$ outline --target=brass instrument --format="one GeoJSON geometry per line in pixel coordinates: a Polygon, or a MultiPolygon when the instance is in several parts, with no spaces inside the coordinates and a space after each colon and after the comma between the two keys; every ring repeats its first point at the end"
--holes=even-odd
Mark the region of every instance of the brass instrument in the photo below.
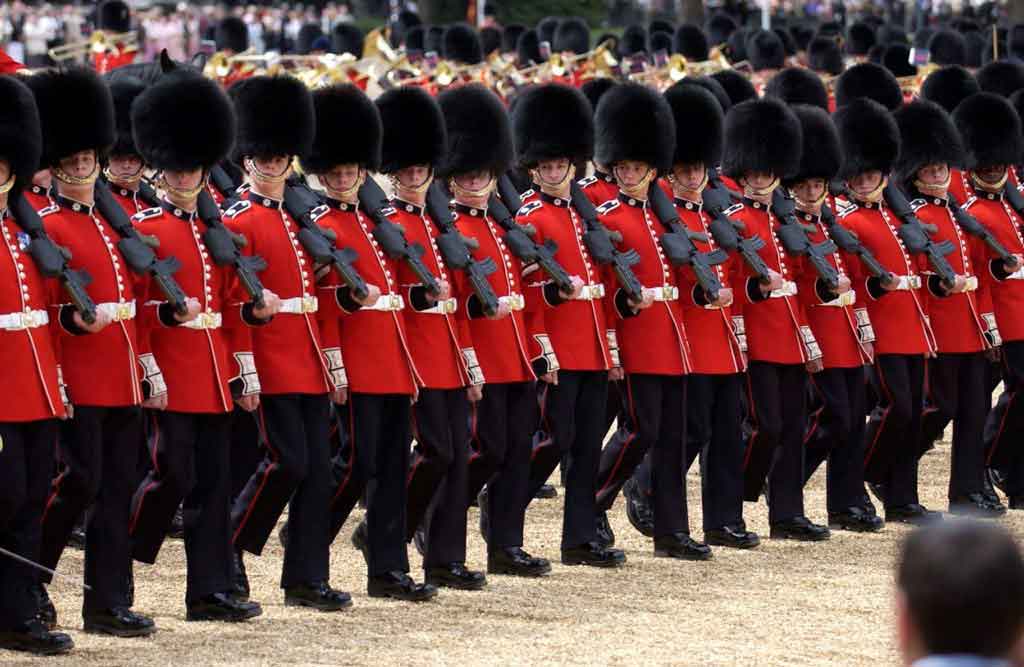
{"type": "Polygon", "coordinates": [[[92,53],[98,54],[109,50],[117,45],[128,47],[137,47],[137,34],[133,31],[118,33],[108,33],[102,30],[96,30],[85,40],[56,46],[48,50],[49,57],[58,63],[68,60],[79,58],[92,53]]]}

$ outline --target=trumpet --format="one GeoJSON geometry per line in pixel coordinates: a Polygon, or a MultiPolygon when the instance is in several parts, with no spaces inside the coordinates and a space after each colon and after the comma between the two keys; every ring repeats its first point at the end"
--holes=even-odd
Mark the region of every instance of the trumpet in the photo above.
{"type": "Polygon", "coordinates": [[[56,62],[61,62],[71,59],[79,58],[90,53],[102,53],[117,45],[128,47],[137,46],[137,34],[133,31],[118,33],[108,33],[102,30],[96,30],[85,40],[57,46],[48,50],[48,55],[56,62]]]}

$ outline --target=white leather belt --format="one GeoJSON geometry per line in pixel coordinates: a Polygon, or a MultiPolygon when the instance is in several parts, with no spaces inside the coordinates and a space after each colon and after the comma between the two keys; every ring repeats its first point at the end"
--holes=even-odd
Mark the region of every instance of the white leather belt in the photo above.
{"type": "Polygon", "coordinates": [[[279,313],[297,314],[314,313],[318,311],[318,299],[314,296],[303,296],[301,297],[294,297],[282,300],[279,313]]]}
{"type": "Polygon", "coordinates": [[[198,330],[211,330],[221,328],[223,321],[222,314],[218,312],[200,312],[196,318],[181,325],[186,328],[198,330]]]}
{"type": "Polygon", "coordinates": [[[791,281],[784,281],[781,287],[773,291],[769,294],[769,298],[780,298],[797,295],[797,286],[795,282],[791,281]]]}
{"type": "Polygon", "coordinates": [[[583,285],[580,294],[573,300],[579,300],[590,301],[600,299],[605,296],[605,289],[603,283],[595,283],[593,284],[587,284],[583,285]]]}
{"type": "Polygon", "coordinates": [[[665,284],[657,287],[644,287],[643,292],[644,296],[650,296],[653,301],[676,301],[679,297],[679,291],[677,286],[665,284]]]}
{"type": "Polygon", "coordinates": [[[380,295],[373,305],[363,306],[363,310],[381,311],[386,312],[399,311],[404,308],[404,299],[400,294],[386,293],[380,295]]]}
{"type": "Polygon", "coordinates": [[[964,290],[966,292],[974,291],[978,289],[978,278],[973,275],[966,275],[964,276],[966,283],[964,290]]]}
{"type": "Polygon", "coordinates": [[[440,314],[442,315],[455,313],[457,309],[457,298],[449,298],[442,300],[438,300],[436,304],[430,308],[416,312],[428,314],[440,314]]]}
{"type": "Polygon", "coordinates": [[[894,276],[897,283],[895,288],[892,289],[899,291],[906,291],[918,289],[920,288],[922,283],[920,276],[914,274],[910,275],[906,275],[894,276]]]}
{"type": "Polygon", "coordinates": [[[32,310],[25,312],[19,312],[0,315],[0,329],[11,331],[23,330],[45,326],[49,323],[49,314],[44,310],[32,310]]]}
{"type": "Polygon", "coordinates": [[[107,314],[112,322],[116,322],[134,319],[136,315],[136,303],[133,301],[130,302],[120,303],[107,302],[98,304],[96,306],[97,311],[107,314]]]}
{"type": "Polygon", "coordinates": [[[842,307],[855,305],[856,297],[855,291],[851,289],[831,301],[822,303],[817,305],[829,307],[842,307]]]}
{"type": "Polygon", "coordinates": [[[525,300],[522,294],[512,293],[510,295],[498,297],[499,303],[506,304],[511,311],[517,311],[525,309],[525,300]]]}
{"type": "Polygon", "coordinates": [[[1024,280],[1024,266],[1006,277],[1006,280],[1024,280]]]}

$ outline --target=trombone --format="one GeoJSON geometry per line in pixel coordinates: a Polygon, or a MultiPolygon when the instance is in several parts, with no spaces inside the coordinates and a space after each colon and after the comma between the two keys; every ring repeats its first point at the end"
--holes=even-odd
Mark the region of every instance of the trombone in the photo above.
{"type": "Polygon", "coordinates": [[[48,50],[50,58],[59,63],[67,60],[79,58],[90,53],[102,53],[118,45],[129,47],[137,46],[137,33],[133,31],[118,33],[108,33],[102,30],[95,30],[88,39],[67,44],[59,45],[48,50]]]}

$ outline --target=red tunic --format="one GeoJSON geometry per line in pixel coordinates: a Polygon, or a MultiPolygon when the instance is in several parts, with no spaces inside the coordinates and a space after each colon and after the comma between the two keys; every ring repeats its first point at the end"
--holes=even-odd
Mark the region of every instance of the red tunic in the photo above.
{"type": "Polygon", "coordinates": [[[23,193],[26,199],[37,212],[54,205],[54,201],[48,190],[36,185],[32,185],[25,189],[23,193]]]}
{"type": "Polygon", "coordinates": [[[129,46],[118,44],[100,53],[94,54],[93,59],[93,65],[98,74],[104,74],[123,66],[133,63],[137,54],[137,47],[133,45],[129,46]]]}
{"type": "Polygon", "coordinates": [[[614,199],[618,196],[619,192],[618,184],[612,175],[595,170],[595,174],[579,180],[578,185],[582,188],[585,195],[595,206],[599,206],[605,202],[614,199]]]}
{"type": "Polygon", "coordinates": [[[121,207],[129,216],[133,216],[142,211],[152,207],[140,198],[138,191],[130,190],[112,183],[109,185],[110,191],[114,198],[121,207]]]}
{"type": "MultiPolygon", "coordinates": [[[[987,268],[977,268],[979,276],[989,289],[1000,335],[1004,341],[1024,341],[1024,272],[1008,277],[1003,271],[994,270],[993,262],[1000,262],[991,251],[987,268]]],[[[1024,253],[1024,238],[1020,227],[1024,222],[1001,195],[977,191],[974,197],[968,199],[964,207],[969,213],[978,219],[1009,252],[1020,255],[1024,253]]]]}

